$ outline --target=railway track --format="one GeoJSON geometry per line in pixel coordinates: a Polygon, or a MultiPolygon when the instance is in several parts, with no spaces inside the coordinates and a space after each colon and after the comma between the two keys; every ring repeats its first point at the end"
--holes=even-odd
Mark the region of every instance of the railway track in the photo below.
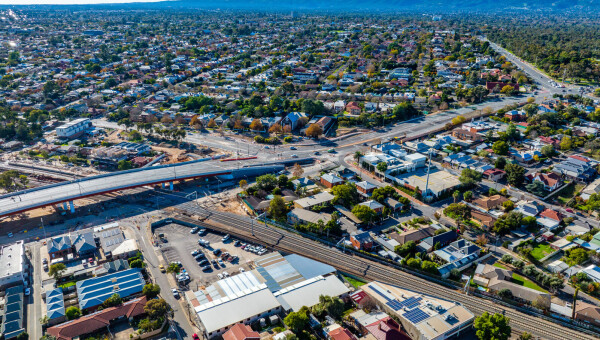
{"type": "Polygon", "coordinates": [[[467,295],[454,289],[448,288],[392,267],[348,253],[343,252],[337,248],[324,245],[290,232],[266,226],[264,224],[254,223],[254,236],[252,236],[250,221],[242,217],[238,217],[225,213],[213,211],[208,212],[199,208],[192,204],[183,204],[185,212],[192,210],[194,215],[205,217],[214,223],[201,222],[183,215],[176,218],[232,234],[241,238],[265,244],[274,249],[290,253],[297,253],[333,266],[343,272],[370,279],[397,285],[407,289],[453,301],[459,302],[477,315],[487,312],[504,314],[510,318],[510,323],[515,333],[528,332],[541,339],[593,339],[597,337],[582,332],[592,332],[582,328],[577,330],[566,327],[555,322],[521,312],[511,308],[495,304],[491,301],[467,295]]]}

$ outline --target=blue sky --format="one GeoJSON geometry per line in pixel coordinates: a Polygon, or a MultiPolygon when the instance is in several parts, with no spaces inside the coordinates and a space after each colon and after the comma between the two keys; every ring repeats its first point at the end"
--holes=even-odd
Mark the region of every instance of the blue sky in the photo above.
{"type": "Polygon", "coordinates": [[[120,3],[143,2],[148,2],[161,1],[159,0],[0,0],[0,5],[47,5],[60,4],[64,5],[85,4],[113,3],[120,3]]]}

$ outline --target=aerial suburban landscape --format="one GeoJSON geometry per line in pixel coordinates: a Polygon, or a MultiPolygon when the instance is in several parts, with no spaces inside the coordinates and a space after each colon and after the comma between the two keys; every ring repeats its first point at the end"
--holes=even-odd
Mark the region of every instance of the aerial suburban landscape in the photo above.
{"type": "Polygon", "coordinates": [[[473,1],[437,2],[334,0],[328,2],[224,1],[0,0],[0,339],[87,340],[116,339],[289,340],[600,339],[600,29],[599,5],[590,1],[516,2],[473,1]]]}

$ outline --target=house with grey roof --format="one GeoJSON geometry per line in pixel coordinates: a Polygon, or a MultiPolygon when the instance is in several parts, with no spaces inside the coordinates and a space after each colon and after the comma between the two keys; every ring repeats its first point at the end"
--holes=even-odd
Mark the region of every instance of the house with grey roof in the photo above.
{"type": "Polygon", "coordinates": [[[48,318],[48,325],[53,325],[64,322],[66,318],[64,303],[64,297],[63,293],[62,288],[59,287],[46,292],[46,315],[48,318]]]}
{"type": "Polygon", "coordinates": [[[75,235],[71,235],[71,241],[73,245],[75,252],[78,256],[85,256],[94,253],[97,249],[96,243],[94,239],[93,232],[85,232],[79,233],[75,235]]]}
{"type": "Polygon", "coordinates": [[[453,269],[461,270],[475,262],[479,259],[481,248],[469,241],[464,239],[460,239],[453,242],[446,247],[434,251],[434,253],[437,257],[446,262],[446,264],[437,268],[442,277],[448,277],[453,269]]]}

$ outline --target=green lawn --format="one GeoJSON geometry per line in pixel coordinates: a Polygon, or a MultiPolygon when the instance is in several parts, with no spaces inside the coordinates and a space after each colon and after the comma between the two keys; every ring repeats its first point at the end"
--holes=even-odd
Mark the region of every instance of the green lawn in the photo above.
{"type": "MultiPolygon", "coordinates": [[[[522,286],[533,289],[543,292],[547,292],[547,291],[533,282],[526,278],[520,275],[513,272],[512,278],[512,282],[522,286]]],[[[504,269],[508,269],[506,267],[501,264],[497,262],[493,265],[496,267],[504,269]]]]}
{"type": "Polygon", "coordinates": [[[544,244],[538,243],[532,250],[531,254],[536,260],[540,260],[553,252],[553,250],[548,244],[544,244]]]}
{"type": "Polygon", "coordinates": [[[70,282],[65,282],[59,285],[58,287],[59,287],[63,289],[65,289],[71,286],[75,286],[76,284],[76,282],[74,281],[68,281],[70,282]]]}
{"type": "Polygon", "coordinates": [[[351,284],[356,288],[360,288],[362,285],[366,284],[366,282],[350,277],[346,276],[342,276],[351,284]]]}
{"type": "Polygon", "coordinates": [[[557,198],[560,203],[564,205],[565,204],[570,201],[573,197],[585,187],[583,184],[574,184],[576,185],[571,184],[559,193],[557,198]]]}

